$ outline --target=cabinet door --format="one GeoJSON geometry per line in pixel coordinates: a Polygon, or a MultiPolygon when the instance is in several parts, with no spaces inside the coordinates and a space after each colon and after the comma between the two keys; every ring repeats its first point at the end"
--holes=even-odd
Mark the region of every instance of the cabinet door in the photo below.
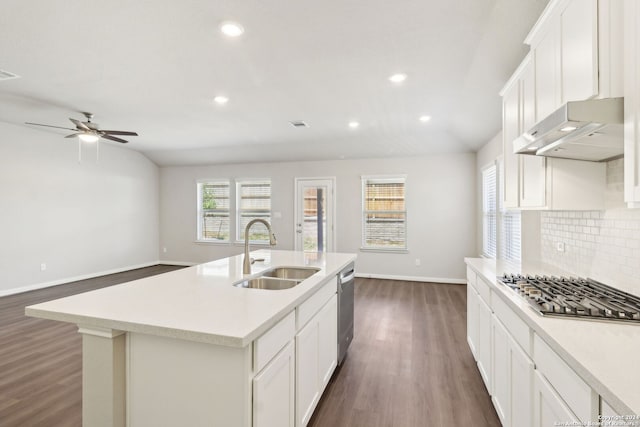
{"type": "Polygon", "coordinates": [[[637,29],[640,25],[640,3],[636,0],[626,0],[624,4],[624,46],[625,54],[624,77],[624,112],[625,116],[624,123],[624,176],[625,200],[629,207],[640,207],[640,71],[640,34],[637,29]]]}
{"type": "Polygon", "coordinates": [[[521,132],[520,127],[520,97],[519,82],[517,79],[503,94],[503,177],[502,181],[503,189],[503,205],[508,208],[511,207],[518,207],[518,185],[519,155],[514,154],[513,141],[520,136],[521,132]]]}
{"type": "Polygon", "coordinates": [[[319,367],[319,324],[316,319],[312,319],[296,336],[296,423],[296,427],[306,426],[319,399],[320,394],[319,367]]]}
{"type": "Polygon", "coordinates": [[[569,101],[585,100],[598,95],[598,0],[572,0],[561,14],[562,93],[562,103],[569,101]]]}
{"type": "Polygon", "coordinates": [[[510,379],[511,383],[510,404],[510,422],[512,427],[531,427],[532,423],[532,407],[533,405],[532,392],[534,368],[534,363],[520,347],[515,340],[510,339],[509,351],[510,359],[510,379]]]}
{"type": "Polygon", "coordinates": [[[520,198],[519,203],[521,208],[543,208],[546,204],[546,199],[545,195],[546,187],[546,159],[543,157],[527,155],[522,155],[520,167],[520,198]]]}
{"type": "Polygon", "coordinates": [[[478,359],[477,346],[479,331],[479,310],[478,301],[479,297],[472,285],[468,282],[467,287],[467,338],[468,344],[473,355],[476,360],[478,359]]]}
{"type": "Polygon", "coordinates": [[[319,352],[319,376],[320,394],[328,383],[337,365],[337,295],[334,295],[331,299],[320,312],[318,316],[319,352]]]}
{"type": "Polygon", "coordinates": [[[520,78],[521,92],[521,134],[532,128],[535,124],[537,120],[536,110],[535,73],[534,63],[530,54],[524,61],[525,65],[522,69],[520,78]]]}
{"type": "Polygon", "coordinates": [[[497,413],[503,426],[507,427],[511,426],[510,414],[511,398],[511,382],[510,341],[508,332],[496,316],[492,316],[492,324],[493,346],[492,356],[493,364],[493,381],[492,400],[497,413]]]}
{"type": "Polygon", "coordinates": [[[569,423],[574,422],[576,426],[582,424],[551,386],[537,370],[534,375],[533,423],[535,427],[547,427],[556,426],[560,423],[569,423]]]}
{"type": "Polygon", "coordinates": [[[492,336],[491,332],[492,324],[492,312],[488,305],[479,297],[479,323],[478,352],[477,362],[479,370],[489,393],[492,394],[492,387],[491,380],[492,376],[491,371],[491,366],[492,336]]]}
{"type": "Polygon", "coordinates": [[[253,380],[253,427],[260,427],[287,426],[294,427],[295,391],[294,386],[295,364],[293,343],[289,342],[285,347],[253,380]]]}
{"type": "Polygon", "coordinates": [[[558,21],[559,17],[555,17],[550,20],[547,31],[534,50],[535,76],[536,107],[537,117],[544,118],[557,109],[560,105],[560,92],[559,88],[560,84],[560,26],[558,21]]]}

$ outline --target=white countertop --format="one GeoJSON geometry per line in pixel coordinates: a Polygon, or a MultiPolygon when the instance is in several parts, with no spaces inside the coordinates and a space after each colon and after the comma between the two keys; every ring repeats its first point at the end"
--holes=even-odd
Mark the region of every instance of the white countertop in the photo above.
{"type": "Polygon", "coordinates": [[[524,299],[508,287],[498,283],[496,277],[506,273],[541,274],[563,274],[557,270],[549,267],[532,265],[520,266],[482,258],[466,258],[465,262],[490,283],[495,294],[503,300],[548,344],[600,395],[621,415],[640,414],[640,324],[625,324],[618,322],[593,321],[556,317],[544,317],[535,312],[524,299]]]}
{"type": "Polygon", "coordinates": [[[265,258],[265,262],[256,262],[252,267],[252,276],[243,276],[242,271],[243,254],[126,283],[30,306],[25,309],[26,315],[78,324],[82,327],[111,329],[143,333],[222,345],[241,347],[246,346],[315,292],[329,277],[333,277],[356,258],[355,254],[334,253],[322,254],[275,250],[259,250],[251,253],[253,258],[265,258]],[[311,266],[321,268],[319,272],[292,288],[284,290],[268,290],[239,288],[232,285],[244,278],[258,276],[262,271],[278,266],[311,266]]]}

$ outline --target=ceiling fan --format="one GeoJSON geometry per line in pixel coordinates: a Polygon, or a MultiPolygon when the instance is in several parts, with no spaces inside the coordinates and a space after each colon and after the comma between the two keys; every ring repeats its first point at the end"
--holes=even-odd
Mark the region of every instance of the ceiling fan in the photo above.
{"type": "Polygon", "coordinates": [[[75,132],[75,133],[66,136],[65,138],[72,138],[77,136],[79,139],[85,142],[96,142],[101,138],[121,143],[127,143],[128,141],[113,135],[126,136],[138,136],[137,132],[112,130],[106,130],[100,129],[98,124],[92,122],[93,114],[86,112],[81,113],[86,117],[87,121],[83,122],[79,120],[71,118],[69,120],[75,125],[75,129],[36,123],[25,122],[25,124],[48,127],[69,130],[75,132]]]}

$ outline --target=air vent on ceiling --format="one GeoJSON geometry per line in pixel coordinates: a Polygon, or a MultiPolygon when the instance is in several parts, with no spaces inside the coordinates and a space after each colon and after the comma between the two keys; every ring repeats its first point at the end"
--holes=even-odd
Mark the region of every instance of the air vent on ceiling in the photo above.
{"type": "Polygon", "coordinates": [[[19,76],[7,71],[0,69],[0,81],[14,79],[19,78],[19,76]]]}
{"type": "Polygon", "coordinates": [[[310,126],[305,122],[300,120],[296,121],[292,121],[290,122],[293,127],[300,128],[305,128],[310,126]]]}

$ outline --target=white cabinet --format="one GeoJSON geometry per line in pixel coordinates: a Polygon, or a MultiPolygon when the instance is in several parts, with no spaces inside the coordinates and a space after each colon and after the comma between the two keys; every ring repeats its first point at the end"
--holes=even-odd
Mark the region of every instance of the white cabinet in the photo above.
{"type": "Polygon", "coordinates": [[[624,23],[625,33],[624,42],[625,56],[624,83],[624,109],[625,113],[624,126],[624,190],[624,198],[629,207],[640,208],[640,33],[638,29],[640,25],[640,5],[637,0],[625,0],[624,5],[625,18],[624,23]]]}
{"type": "Polygon", "coordinates": [[[534,368],[533,362],[511,336],[509,332],[499,319],[494,315],[492,324],[493,340],[493,391],[492,400],[497,413],[504,427],[531,427],[531,420],[532,396],[531,391],[534,368]]]}
{"type": "Polygon", "coordinates": [[[541,119],[547,116],[558,108],[561,104],[561,90],[560,86],[561,68],[561,63],[560,48],[561,44],[560,33],[560,20],[558,16],[551,16],[546,23],[545,27],[540,30],[541,34],[535,44],[531,46],[534,53],[535,75],[535,92],[537,116],[541,119]]]}
{"type": "Polygon", "coordinates": [[[479,297],[472,285],[468,283],[467,286],[467,341],[473,356],[477,360],[478,355],[477,352],[477,346],[479,335],[479,325],[478,321],[479,307],[479,297]]]}
{"type": "Polygon", "coordinates": [[[557,422],[566,423],[570,423],[566,425],[581,425],[580,421],[567,406],[562,399],[540,373],[537,370],[534,375],[534,379],[533,392],[534,396],[533,401],[533,427],[547,427],[558,426],[557,422]]]}
{"type": "Polygon", "coordinates": [[[272,360],[263,369],[253,380],[253,427],[271,427],[275,426],[294,427],[295,401],[295,355],[293,342],[289,342],[281,352],[272,360]]]}
{"type": "Polygon", "coordinates": [[[492,394],[492,373],[491,369],[492,365],[492,336],[491,332],[492,328],[492,313],[490,307],[486,304],[482,298],[479,298],[479,302],[478,323],[479,331],[477,347],[477,362],[478,368],[489,393],[492,394]]]}
{"type": "Polygon", "coordinates": [[[335,369],[337,360],[337,295],[333,294],[331,298],[309,322],[296,335],[296,427],[306,426],[310,419],[323,391],[335,369]]]}
{"type": "Polygon", "coordinates": [[[541,208],[545,206],[545,158],[525,155],[514,154],[513,142],[534,124],[536,119],[535,90],[536,86],[534,68],[530,54],[523,61],[501,93],[503,97],[503,162],[502,181],[503,207],[508,208],[541,208]]]}

